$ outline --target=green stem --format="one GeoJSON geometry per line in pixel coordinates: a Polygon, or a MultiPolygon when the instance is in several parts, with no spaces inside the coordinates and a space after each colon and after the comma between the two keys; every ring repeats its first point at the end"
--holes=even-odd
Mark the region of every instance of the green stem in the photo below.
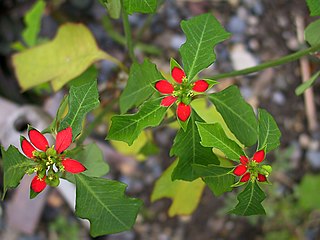
{"type": "Polygon", "coordinates": [[[122,15],[124,30],[126,41],[127,46],[130,58],[131,58],[132,62],[137,62],[136,56],[134,54],[134,48],[132,38],[131,28],[130,26],[128,14],[125,10],[126,9],[122,8],[122,15]]]}
{"type": "Polygon", "coordinates": [[[243,75],[245,75],[263,70],[267,68],[273,67],[291,62],[311,53],[313,53],[320,49],[320,44],[315,46],[314,46],[294,53],[274,60],[268,61],[259,65],[252,67],[240,70],[227,73],[219,74],[218,74],[208,78],[212,79],[220,79],[238,76],[243,75]]]}

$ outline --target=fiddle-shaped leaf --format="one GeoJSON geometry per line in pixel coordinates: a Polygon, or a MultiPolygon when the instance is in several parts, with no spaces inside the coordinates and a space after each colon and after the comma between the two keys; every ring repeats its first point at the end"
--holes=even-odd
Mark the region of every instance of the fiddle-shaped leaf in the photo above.
{"type": "Polygon", "coordinates": [[[232,187],[231,186],[234,182],[235,177],[231,174],[230,173],[233,169],[233,168],[214,165],[205,166],[197,164],[193,164],[192,166],[196,174],[200,177],[202,177],[203,180],[208,186],[214,194],[214,195],[218,196],[226,192],[231,191],[232,191],[232,187]]]}
{"type": "Polygon", "coordinates": [[[128,14],[131,14],[135,12],[144,13],[153,13],[156,11],[157,5],[157,0],[123,0],[123,5],[125,9],[128,14]]]}
{"type": "Polygon", "coordinates": [[[179,159],[178,163],[172,174],[172,180],[180,179],[181,180],[192,181],[199,177],[194,173],[194,169],[192,168],[192,164],[199,164],[203,165],[214,164],[219,164],[219,160],[213,153],[211,147],[205,147],[200,144],[200,136],[198,130],[196,126],[196,121],[204,122],[198,115],[195,111],[193,111],[189,121],[185,132],[181,127],[175,138],[173,145],[171,149],[170,154],[171,156],[176,155],[179,159]]]}
{"type": "Polygon", "coordinates": [[[17,148],[11,145],[10,145],[8,149],[6,150],[2,147],[1,146],[1,150],[3,162],[4,177],[3,184],[3,198],[8,188],[13,188],[17,187],[28,169],[33,167],[37,164],[35,162],[21,154],[17,148]]]}
{"type": "Polygon", "coordinates": [[[187,39],[185,43],[180,47],[180,53],[182,58],[183,66],[189,81],[192,81],[195,76],[202,70],[206,68],[214,62],[216,58],[213,48],[219,43],[229,38],[231,33],[226,32],[219,22],[213,15],[209,14],[202,14],[202,15],[194,17],[191,19],[186,21],[182,21],[181,24],[182,29],[185,34],[187,39]]]}
{"type": "Polygon", "coordinates": [[[113,140],[123,141],[131,145],[134,141],[138,137],[142,130],[148,127],[154,127],[159,125],[163,119],[165,115],[167,108],[160,105],[161,99],[154,99],[144,103],[140,108],[138,113],[133,114],[129,114],[114,116],[112,118],[112,123],[108,134],[106,139],[113,140]]]}
{"type": "Polygon", "coordinates": [[[271,115],[265,110],[261,109],[259,109],[259,119],[258,117],[259,122],[259,126],[258,135],[259,133],[258,140],[258,145],[257,150],[265,149],[266,154],[267,153],[275,149],[280,145],[280,141],[281,133],[275,121],[271,115]]]}
{"type": "Polygon", "coordinates": [[[319,31],[320,27],[320,19],[317,20],[309,24],[305,30],[304,35],[305,39],[312,47],[320,44],[320,35],[319,31]]]}
{"type": "Polygon", "coordinates": [[[90,233],[93,237],[130,230],[134,223],[140,208],[142,204],[141,200],[133,198],[129,198],[123,194],[127,185],[119,182],[101,178],[95,178],[89,177],[83,174],[75,174],[76,184],[76,215],[81,218],[88,219],[90,222],[90,233]]]}
{"type": "Polygon", "coordinates": [[[219,123],[210,124],[197,122],[197,125],[201,139],[201,145],[205,147],[210,147],[218,149],[222,151],[228,159],[233,160],[239,162],[239,159],[241,155],[245,155],[242,149],[238,144],[227,137],[223,129],[219,123]]]}
{"type": "Polygon", "coordinates": [[[236,86],[233,85],[220,92],[209,95],[209,99],[215,106],[217,110],[221,115],[226,123],[228,127],[238,140],[246,146],[251,146],[255,144],[257,140],[257,128],[258,126],[256,117],[252,108],[242,97],[239,90],[236,86]]]}
{"type": "Polygon", "coordinates": [[[168,198],[172,199],[172,203],[169,209],[168,213],[170,217],[177,215],[190,215],[197,207],[200,201],[205,185],[201,179],[197,179],[191,182],[179,180],[172,181],[171,177],[174,169],[177,165],[177,160],[169,166],[158,180],[157,180],[151,196],[151,201],[153,202],[162,198],[168,198]]]}
{"type": "Polygon", "coordinates": [[[103,59],[114,62],[123,68],[123,64],[105,52],[99,49],[93,36],[87,27],[81,24],[68,23],[59,27],[57,34],[53,40],[44,44],[26,50],[18,53],[13,56],[13,64],[15,68],[15,72],[18,79],[19,83],[24,91],[46,82],[50,81],[55,91],[59,90],[62,86],[82,73],[91,65],[95,62],[103,59]]]}
{"type": "Polygon", "coordinates": [[[131,66],[130,71],[128,82],[123,92],[120,97],[120,107],[121,113],[127,112],[130,108],[139,106],[146,100],[154,93],[154,84],[159,80],[164,79],[160,72],[157,70],[156,65],[152,63],[148,60],[146,60],[141,64],[135,63],[131,66]]]}
{"type": "Polygon", "coordinates": [[[92,81],[88,83],[77,87],[71,86],[68,100],[69,102],[69,109],[67,114],[61,122],[59,127],[59,131],[66,128],[70,126],[72,128],[72,132],[73,140],[78,136],[81,131],[82,127],[82,122],[85,116],[88,112],[92,110],[99,105],[99,96],[97,86],[97,81],[92,81]]]}
{"type": "Polygon", "coordinates": [[[229,212],[231,213],[242,216],[259,215],[264,215],[266,214],[264,209],[261,203],[266,197],[265,193],[262,191],[257,182],[250,182],[252,181],[248,182],[244,190],[238,195],[237,200],[238,198],[238,203],[234,209],[229,212]]]}

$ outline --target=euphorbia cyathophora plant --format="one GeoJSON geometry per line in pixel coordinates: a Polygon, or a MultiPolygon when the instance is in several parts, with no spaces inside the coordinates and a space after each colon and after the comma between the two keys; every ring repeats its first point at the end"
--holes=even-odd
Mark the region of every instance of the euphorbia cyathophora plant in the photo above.
{"type": "Polygon", "coordinates": [[[76,160],[68,158],[63,152],[69,147],[72,142],[72,131],[71,126],[65,129],[58,132],[56,136],[56,141],[54,145],[50,147],[48,141],[44,135],[36,129],[29,127],[28,131],[28,135],[30,143],[25,137],[21,136],[21,148],[24,154],[35,162],[37,166],[27,169],[26,173],[29,174],[36,173],[36,175],[33,179],[31,183],[31,188],[34,192],[38,193],[45,189],[47,184],[53,187],[58,186],[60,182],[59,179],[59,174],[65,171],[75,174],[80,173],[86,170],[85,166],[76,160]]]}
{"type": "MultiPolygon", "coordinates": [[[[106,140],[122,141],[131,146],[147,128],[162,126],[177,120],[179,124],[166,126],[178,128],[169,155],[177,158],[158,180],[151,196],[152,201],[169,196],[174,202],[169,211],[169,216],[191,214],[197,206],[205,183],[217,197],[239,186],[245,187],[237,196],[238,202],[230,212],[239,215],[266,214],[261,203],[266,197],[261,187],[264,183],[268,183],[268,177],[271,172],[271,166],[262,164],[267,154],[278,147],[280,143],[280,132],[274,118],[265,110],[256,108],[258,115],[243,98],[237,86],[233,85],[219,91],[211,88],[223,78],[250,73],[272,66],[294,60],[300,57],[320,50],[319,37],[313,35],[314,26],[305,32],[306,40],[312,46],[308,49],[276,61],[242,71],[216,75],[212,77],[199,78],[198,74],[213,64],[216,59],[213,47],[229,38],[230,34],[225,30],[214,16],[208,13],[181,21],[181,27],[187,39],[179,50],[182,66],[172,59],[170,65],[172,81],[164,76],[148,58],[139,63],[134,53],[128,16],[134,12],[147,13],[154,13],[159,5],[157,0],[146,1],[107,1],[106,6],[113,17],[118,18],[122,14],[129,56],[132,61],[127,84],[123,90],[121,82],[114,83],[115,92],[122,90],[121,96],[113,102],[120,103],[97,111],[112,116],[106,140]],[[246,151],[257,145],[258,151],[249,159],[246,151]],[[119,106],[119,114],[115,114],[116,106],[119,106]]],[[[122,70],[126,71],[126,67],[96,46],[93,36],[84,25],[68,23],[60,27],[56,37],[51,42],[35,48],[28,44],[29,50],[13,55],[13,62],[19,82],[25,90],[35,86],[34,82],[39,83],[51,81],[55,91],[73,78],[77,77],[71,84],[69,94],[63,100],[52,123],[46,130],[56,136],[56,143],[50,147],[47,139],[37,130],[30,127],[27,138],[21,137],[22,155],[14,145],[2,150],[4,171],[4,193],[10,188],[16,188],[25,174],[37,173],[31,184],[31,190],[37,193],[41,192],[47,185],[58,186],[61,177],[76,185],[76,215],[90,220],[92,236],[96,236],[124,231],[130,229],[134,223],[142,203],[139,199],[125,197],[124,193],[126,185],[116,181],[101,178],[109,169],[96,145],[83,145],[84,139],[95,126],[82,130],[85,115],[99,105],[99,95],[96,78],[98,72],[93,68],[85,69],[97,59],[105,59],[114,61],[122,70]],[[47,57],[54,55],[60,48],[59,59],[68,59],[61,69],[47,57]],[[36,68],[38,62],[52,70],[43,78],[43,71],[36,68]],[[75,50],[77,46],[81,46],[81,57],[75,50]],[[72,141],[76,148],[67,150],[72,141]],[[68,61],[73,58],[80,61],[68,61]],[[64,45],[61,49],[61,41],[64,45]]],[[[141,153],[150,146],[150,139],[142,144],[141,153]]],[[[92,124],[100,124],[105,118],[101,115],[92,124]]],[[[46,3],[42,2],[42,7],[37,7],[35,11],[43,10],[46,3]]]]}

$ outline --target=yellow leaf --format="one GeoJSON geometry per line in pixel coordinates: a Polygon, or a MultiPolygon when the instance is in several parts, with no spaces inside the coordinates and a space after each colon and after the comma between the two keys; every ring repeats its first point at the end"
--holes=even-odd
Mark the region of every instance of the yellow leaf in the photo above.
{"type": "Polygon", "coordinates": [[[68,23],[61,26],[58,30],[57,34],[53,40],[47,43],[26,50],[16,54],[13,57],[13,62],[18,80],[23,90],[27,90],[40,84],[50,81],[55,91],[59,90],[62,86],[85,71],[88,67],[96,61],[104,59],[114,62],[121,67],[123,66],[120,62],[105,52],[98,48],[94,38],[88,28],[81,24],[68,23]]]}
{"type": "Polygon", "coordinates": [[[176,215],[189,215],[193,213],[197,207],[201,198],[205,184],[203,182],[200,178],[191,182],[179,180],[171,181],[171,175],[173,170],[176,166],[179,160],[176,160],[163,174],[157,181],[153,190],[151,197],[152,202],[165,197],[172,199],[172,203],[169,209],[169,216],[172,217],[176,215]]]}

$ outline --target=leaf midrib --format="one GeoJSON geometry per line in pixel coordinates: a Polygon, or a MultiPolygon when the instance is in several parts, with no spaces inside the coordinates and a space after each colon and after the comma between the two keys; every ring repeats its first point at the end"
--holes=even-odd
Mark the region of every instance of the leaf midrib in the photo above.
{"type": "Polygon", "coordinates": [[[76,176],[88,190],[88,192],[90,192],[92,197],[93,197],[97,200],[99,204],[103,206],[101,207],[105,207],[105,208],[110,214],[111,215],[122,225],[127,229],[128,229],[131,227],[127,225],[120,219],[110,210],[108,206],[103,203],[96,194],[90,187],[86,182],[87,181],[84,181],[80,175],[78,176],[76,176]]]}

